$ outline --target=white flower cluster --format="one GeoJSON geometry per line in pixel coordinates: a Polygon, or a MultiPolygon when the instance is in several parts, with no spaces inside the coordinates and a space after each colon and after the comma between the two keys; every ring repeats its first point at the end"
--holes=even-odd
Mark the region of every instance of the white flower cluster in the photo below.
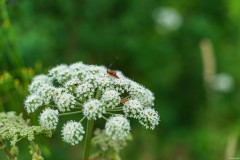
{"type": "Polygon", "coordinates": [[[63,140],[66,142],[72,144],[70,145],[75,145],[79,143],[83,139],[83,135],[85,132],[83,127],[81,123],[72,121],[70,121],[66,123],[63,128],[62,131],[63,140]]]}
{"type": "Polygon", "coordinates": [[[128,120],[124,117],[122,116],[124,115],[115,115],[111,117],[110,117],[107,122],[105,126],[106,134],[110,136],[114,139],[122,139],[124,138],[129,134],[130,130],[130,124],[128,120]]]}
{"type": "Polygon", "coordinates": [[[104,115],[102,114],[106,112],[104,107],[102,103],[98,100],[94,99],[92,100],[91,100],[83,104],[83,115],[87,117],[88,119],[92,119],[97,120],[95,119],[100,118],[104,115]]]}
{"type": "Polygon", "coordinates": [[[40,108],[44,108],[43,112],[39,115],[39,121],[42,126],[49,130],[55,130],[60,116],[82,113],[80,122],[70,121],[65,124],[62,130],[62,135],[64,141],[73,145],[77,144],[83,139],[84,129],[81,123],[85,118],[89,120],[96,120],[100,118],[103,118],[107,120],[105,127],[107,135],[111,136],[114,139],[122,139],[126,137],[130,130],[130,124],[128,118],[135,118],[146,128],[154,129],[156,125],[158,125],[160,119],[158,113],[152,108],[154,99],[153,93],[141,85],[125,77],[121,72],[108,69],[103,66],[87,65],[80,62],[69,65],[62,64],[51,69],[47,75],[37,75],[29,86],[29,92],[30,94],[25,101],[25,108],[29,114],[40,108]]]}
{"type": "Polygon", "coordinates": [[[49,130],[53,130],[57,128],[56,127],[58,122],[58,110],[55,110],[48,108],[46,109],[41,113],[39,119],[41,127],[42,126],[49,130]]]}

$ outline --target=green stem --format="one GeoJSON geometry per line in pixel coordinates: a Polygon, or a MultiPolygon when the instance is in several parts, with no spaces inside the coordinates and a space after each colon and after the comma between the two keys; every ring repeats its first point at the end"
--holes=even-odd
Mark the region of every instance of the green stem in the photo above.
{"type": "Polygon", "coordinates": [[[3,146],[3,149],[7,155],[10,160],[15,160],[14,154],[13,156],[12,154],[5,144],[2,142],[1,141],[0,145],[3,146]]]}
{"type": "Polygon", "coordinates": [[[71,112],[59,114],[59,116],[68,115],[77,114],[83,112],[81,111],[74,111],[76,112],[71,112]]]}
{"type": "Polygon", "coordinates": [[[55,105],[52,105],[48,104],[49,105],[43,105],[43,107],[52,107],[59,108],[55,105]]]}
{"type": "Polygon", "coordinates": [[[106,114],[114,115],[114,113],[106,112],[106,114]]]}
{"type": "Polygon", "coordinates": [[[79,101],[77,101],[76,104],[77,106],[82,107],[83,105],[83,103],[79,101]]]}
{"type": "Polygon", "coordinates": [[[78,122],[80,123],[87,117],[85,116],[78,122]]]}
{"type": "Polygon", "coordinates": [[[97,99],[99,99],[102,93],[102,92],[98,87],[95,97],[97,99]]]}
{"type": "Polygon", "coordinates": [[[88,120],[87,126],[87,130],[85,144],[85,145],[84,160],[89,160],[89,156],[91,144],[92,134],[93,132],[94,120],[88,120]]]}
{"type": "MultiPolygon", "coordinates": [[[[92,119],[90,120],[88,120],[87,125],[86,137],[85,144],[84,159],[85,160],[89,160],[89,156],[91,144],[92,134],[93,134],[94,120],[92,119]]],[[[96,99],[99,99],[102,93],[103,92],[99,89],[98,88],[95,96],[96,99]]]]}
{"type": "Polygon", "coordinates": [[[122,111],[123,111],[123,109],[107,109],[106,111],[113,112],[117,111],[115,112],[122,111]]]}
{"type": "Polygon", "coordinates": [[[108,120],[104,115],[103,118],[107,121],[108,120]]]}

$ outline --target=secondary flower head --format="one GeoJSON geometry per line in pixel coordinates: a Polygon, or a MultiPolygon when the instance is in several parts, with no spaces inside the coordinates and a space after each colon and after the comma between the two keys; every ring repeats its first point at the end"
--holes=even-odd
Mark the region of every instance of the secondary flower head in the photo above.
{"type": "Polygon", "coordinates": [[[45,104],[50,104],[51,100],[52,101],[56,91],[56,89],[52,86],[44,84],[44,85],[41,86],[36,93],[38,95],[41,97],[42,97],[44,105],[45,104]]]}
{"type": "Polygon", "coordinates": [[[81,62],[79,62],[69,65],[63,64],[55,67],[49,70],[48,74],[43,74],[35,76],[29,87],[29,94],[24,103],[28,113],[34,112],[38,108],[44,109],[43,110],[39,117],[39,124],[49,130],[57,129],[58,119],[63,116],[69,116],[70,120],[65,124],[62,130],[62,136],[63,140],[73,145],[78,144],[83,139],[84,129],[81,124],[86,119],[89,121],[95,121],[102,118],[106,121],[105,128],[106,134],[115,139],[124,139],[130,131],[130,120],[134,118],[147,128],[154,129],[159,122],[159,114],[152,108],[154,104],[154,96],[152,92],[143,86],[135,82],[124,76],[122,72],[109,69],[103,66],[91,65],[87,65],[81,62]],[[80,114],[78,123],[71,119],[71,114],[80,114]]]}
{"type": "Polygon", "coordinates": [[[154,101],[155,98],[154,97],[152,92],[144,87],[140,85],[135,82],[132,82],[130,86],[129,93],[130,91],[130,94],[133,99],[138,99],[143,106],[150,107],[154,105],[153,101],[154,101]]]}
{"type": "Polygon", "coordinates": [[[59,119],[58,118],[58,110],[55,110],[48,108],[44,110],[40,115],[39,119],[40,125],[47,129],[48,130],[55,130],[59,119]]]}
{"type": "Polygon", "coordinates": [[[42,106],[43,102],[43,99],[39,96],[34,94],[29,96],[28,96],[26,100],[25,99],[25,103],[24,106],[25,104],[25,109],[26,109],[28,113],[34,112],[38,107],[42,106]]]}
{"type": "Polygon", "coordinates": [[[105,108],[104,108],[102,103],[98,100],[94,99],[96,100],[91,100],[83,104],[83,111],[84,117],[85,115],[88,119],[92,119],[97,120],[95,119],[100,118],[104,115],[102,114],[105,113],[105,108]]]}
{"type": "Polygon", "coordinates": [[[40,88],[47,85],[50,86],[52,85],[52,79],[49,77],[45,75],[39,75],[35,76],[32,82],[29,86],[29,92],[32,94],[36,93],[40,88]]]}
{"type": "Polygon", "coordinates": [[[83,127],[81,123],[72,121],[68,121],[70,122],[67,122],[64,126],[62,130],[62,136],[64,141],[72,145],[76,145],[77,144],[81,141],[82,141],[83,137],[83,135],[85,132],[83,127]]]}
{"type": "Polygon", "coordinates": [[[53,79],[57,80],[60,84],[62,84],[67,81],[70,77],[70,74],[68,66],[64,64],[63,64],[61,65],[60,65],[51,69],[49,72],[49,77],[50,75],[53,79]]]}
{"type": "Polygon", "coordinates": [[[158,113],[153,109],[151,108],[147,108],[142,111],[141,112],[140,119],[140,123],[148,129],[149,128],[153,130],[155,127],[155,126],[159,124],[159,117],[158,113]]]}
{"type": "Polygon", "coordinates": [[[102,101],[106,107],[113,108],[120,104],[121,99],[120,95],[117,91],[113,90],[108,90],[104,92],[101,98],[102,101]]]}
{"type": "Polygon", "coordinates": [[[123,109],[124,112],[127,116],[135,118],[139,118],[140,114],[140,113],[143,109],[143,107],[139,101],[137,100],[130,100],[128,101],[124,104],[123,109]]]}
{"type": "Polygon", "coordinates": [[[110,117],[105,126],[106,132],[106,134],[114,139],[123,139],[129,134],[130,130],[130,124],[128,120],[124,117],[121,115],[116,115],[111,117],[110,117]]]}
{"type": "Polygon", "coordinates": [[[75,97],[71,94],[64,92],[62,93],[60,93],[56,94],[55,98],[54,100],[58,108],[61,112],[70,111],[71,108],[74,108],[76,102],[75,97]]]}
{"type": "Polygon", "coordinates": [[[82,101],[82,100],[90,98],[93,98],[94,92],[95,94],[95,90],[96,86],[95,88],[94,85],[88,82],[84,82],[86,83],[83,83],[78,86],[77,85],[76,92],[77,98],[82,101]]]}

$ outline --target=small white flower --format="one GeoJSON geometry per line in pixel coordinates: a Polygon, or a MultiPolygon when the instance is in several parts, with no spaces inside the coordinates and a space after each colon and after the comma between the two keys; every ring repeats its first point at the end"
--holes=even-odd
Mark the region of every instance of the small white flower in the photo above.
{"type": "Polygon", "coordinates": [[[160,120],[158,113],[153,109],[151,108],[147,108],[143,110],[142,109],[140,116],[140,124],[141,124],[147,128],[147,129],[149,128],[153,130],[155,127],[155,126],[159,124],[159,120],[160,120]]]}
{"type": "Polygon", "coordinates": [[[91,74],[87,74],[84,78],[83,80],[85,83],[89,83],[92,84],[96,89],[98,87],[97,78],[98,80],[99,76],[91,74]]]}
{"type": "Polygon", "coordinates": [[[82,84],[77,87],[75,92],[76,92],[77,97],[81,100],[83,100],[87,98],[92,98],[95,92],[95,88],[94,85],[93,85],[90,83],[86,82],[82,84]]]}
{"type": "Polygon", "coordinates": [[[89,67],[81,62],[76,62],[78,63],[74,63],[69,66],[69,69],[72,76],[77,78],[81,79],[86,76],[87,72],[87,67],[89,67]]]}
{"type": "Polygon", "coordinates": [[[58,108],[61,112],[70,111],[70,109],[75,107],[76,102],[75,98],[72,94],[64,92],[60,94],[58,94],[54,97],[54,101],[58,108]]]}
{"type": "Polygon", "coordinates": [[[46,109],[40,114],[39,119],[40,125],[48,130],[55,130],[58,123],[58,110],[55,110],[48,108],[46,109]]]}
{"type": "Polygon", "coordinates": [[[132,82],[129,90],[131,98],[136,99],[138,99],[141,104],[145,107],[150,107],[154,105],[153,101],[154,101],[155,98],[154,97],[153,93],[149,90],[135,82],[132,82]]]}
{"type": "Polygon", "coordinates": [[[121,93],[128,92],[129,92],[131,82],[132,81],[126,78],[123,77],[118,79],[116,78],[114,78],[113,81],[113,88],[119,92],[121,93]]]}
{"type": "Polygon", "coordinates": [[[46,85],[47,85],[51,86],[52,84],[51,79],[50,81],[50,77],[48,80],[43,78],[46,76],[40,75],[42,76],[37,77],[39,76],[36,76],[29,86],[28,89],[31,94],[33,94],[37,92],[40,88],[46,85]]]}
{"type": "Polygon", "coordinates": [[[33,81],[41,81],[46,84],[50,84],[48,85],[52,84],[52,79],[46,75],[42,74],[38,75],[36,75],[33,79],[33,81]]]}
{"type": "Polygon", "coordinates": [[[89,65],[87,69],[87,71],[91,74],[101,74],[106,72],[107,70],[108,69],[104,66],[90,65],[89,65]]]}
{"type": "Polygon", "coordinates": [[[110,117],[106,123],[105,128],[106,134],[111,137],[116,140],[117,139],[123,139],[129,134],[130,130],[130,124],[128,120],[124,117],[121,115],[115,115],[111,117],[110,117]]]}
{"type": "Polygon", "coordinates": [[[83,137],[83,135],[85,132],[83,127],[81,123],[72,121],[68,121],[70,122],[67,122],[64,126],[62,130],[62,135],[63,141],[64,141],[72,145],[76,145],[77,144],[81,141],[82,141],[83,137]]]}
{"type": "Polygon", "coordinates": [[[98,84],[96,84],[99,89],[103,90],[110,89],[113,83],[110,78],[105,75],[99,75],[95,80],[95,82],[98,84]]]}
{"type": "Polygon", "coordinates": [[[102,96],[101,99],[101,100],[104,104],[105,106],[109,108],[113,108],[120,104],[121,99],[120,96],[120,95],[117,91],[113,90],[107,90],[109,91],[105,91],[102,96]]]}
{"type": "Polygon", "coordinates": [[[71,76],[70,73],[69,69],[67,65],[61,64],[63,65],[60,65],[51,69],[49,72],[49,74],[52,78],[57,80],[58,82],[62,84],[63,83],[67,81],[70,77],[71,76]]]}
{"type": "Polygon", "coordinates": [[[124,103],[123,110],[126,116],[127,116],[135,118],[139,118],[140,114],[140,113],[143,109],[143,107],[139,101],[137,100],[130,100],[132,99],[128,100],[128,101],[124,103]]]}
{"type": "Polygon", "coordinates": [[[34,112],[37,108],[43,105],[43,99],[39,96],[34,94],[29,96],[28,95],[27,100],[26,98],[24,105],[25,103],[25,109],[26,109],[28,113],[34,112]]]}
{"type": "Polygon", "coordinates": [[[65,83],[64,86],[69,92],[74,92],[76,88],[81,82],[81,80],[80,79],[75,77],[76,78],[72,78],[65,83]]]}
{"type": "Polygon", "coordinates": [[[42,97],[44,104],[50,104],[51,100],[53,100],[54,95],[56,94],[55,91],[56,93],[56,88],[55,88],[52,86],[47,85],[43,85],[42,88],[41,86],[37,92],[37,94],[41,97],[42,97]]]}
{"type": "Polygon", "coordinates": [[[83,111],[84,117],[85,115],[88,119],[92,119],[96,120],[97,118],[101,118],[103,113],[105,113],[105,108],[104,108],[102,103],[98,100],[94,99],[95,100],[91,100],[83,104],[83,111]]]}

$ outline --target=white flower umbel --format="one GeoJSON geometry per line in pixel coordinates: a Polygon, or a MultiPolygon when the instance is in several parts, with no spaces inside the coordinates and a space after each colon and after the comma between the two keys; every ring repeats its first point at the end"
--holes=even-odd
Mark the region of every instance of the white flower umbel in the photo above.
{"type": "Polygon", "coordinates": [[[40,125],[47,129],[48,130],[55,130],[58,123],[58,110],[55,110],[48,108],[46,109],[40,114],[39,119],[40,125]]]}
{"type": "Polygon", "coordinates": [[[70,111],[70,109],[75,107],[75,103],[76,103],[75,97],[71,94],[63,92],[64,93],[57,94],[55,98],[54,99],[55,102],[58,108],[61,112],[70,111]]]}
{"type": "Polygon", "coordinates": [[[106,123],[105,127],[106,133],[109,136],[113,138],[111,139],[123,139],[129,134],[130,130],[130,124],[128,120],[124,117],[121,115],[115,115],[111,117],[110,117],[106,123]]]}
{"type": "Polygon", "coordinates": [[[88,119],[92,119],[96,120],[97,118],[101,118],[105,112],[105,108],[104,108],[102,103],[98,100],[94,99],[95,100],[91,100],[83,104],[83,111],[84,117],[85,115],[88,119]]]}
{"type": "Polygon", "coordinates": [[[83,135],[85,132],[83,127],[81,123],[72,121],[70,121],[66,123],[63,127],[62,131],[62,135],[63,141],[64,141],[72,145],[76,145],[77,144],[81,141],[82,141],[83,137],[83,135]]]}
{"type": "Polygon", "coordinates": [[[140,113],[143,109],[143,107],[139,101],[137,100],[131,100],[127,101],[125,104],[124,102],[123,110],[126,116],[132,117],[135,118],[139,118],[140,114],[140,113]]]}
{"type": "Polygon", "coordinates": [[[117,91],[113,90],[107,90],[109,91],[105,91],[102,96],[101,99],[101,100],[106,107],[109,108],[113,108],[120,104],[121,99],[120,95],[117,91]]]}
{"type": "Polygon", "coordinates": [[[24,105],[26,110],[27,110],[28,113],[34,112],[37,108],[43,105],[43,99],[39,96],[34,94],[29,96],[28,96],[26,100],[25,101],[24,105]]]}
{"type": "MultiPolygon", "coordinates": [[[[39,123],[50,131],[56,129],[58,118],[65,116],[69,116],[70,120],[73,114],[80,114],[80,116],[76,116],[73,118],[82,117],[78,122],[71,121],[64,125],[62,132],[63,140],[73,145],[78,144],[83,138],[84,131],[81,123],[87,119],[86,143],[86,147],[89,148],[93,126],[95,121],[101,118],[107,120],[105,125],[107,134],[114,139],[124,139],[130,131],[130,121],[126,118],[134,118],[147,128],[154,129],[159,122],[159,115],[152,107],[154,103],[154,96],[152,92],[143,86],[124,76],[124,74],[120,71],[109,69],[103,66],[91,65],[84,64],[80,62],[68,65],[62,64],[50,69],[47,75],[43,75],[43,74],[35,76],[29,87],[29,91],[30,95],[25,99],[25,108],[28,113],[34,112],[39,107],[43,108],[43,110],[39,117],[39,123]]],[[[83,159],[89,159],[87,156],[83,159]]]]}
{"type": "Polygon", "coordinates": [[[155,127],[155,126],[159,124],[159,120],[160,120],[158,113],[153,109],[151,108],[147,108],[143,110],[142,109],[140,116],[140,124],[141,124],[147,128],[148,129],[152,129],[152,131],[155,127]]]}

